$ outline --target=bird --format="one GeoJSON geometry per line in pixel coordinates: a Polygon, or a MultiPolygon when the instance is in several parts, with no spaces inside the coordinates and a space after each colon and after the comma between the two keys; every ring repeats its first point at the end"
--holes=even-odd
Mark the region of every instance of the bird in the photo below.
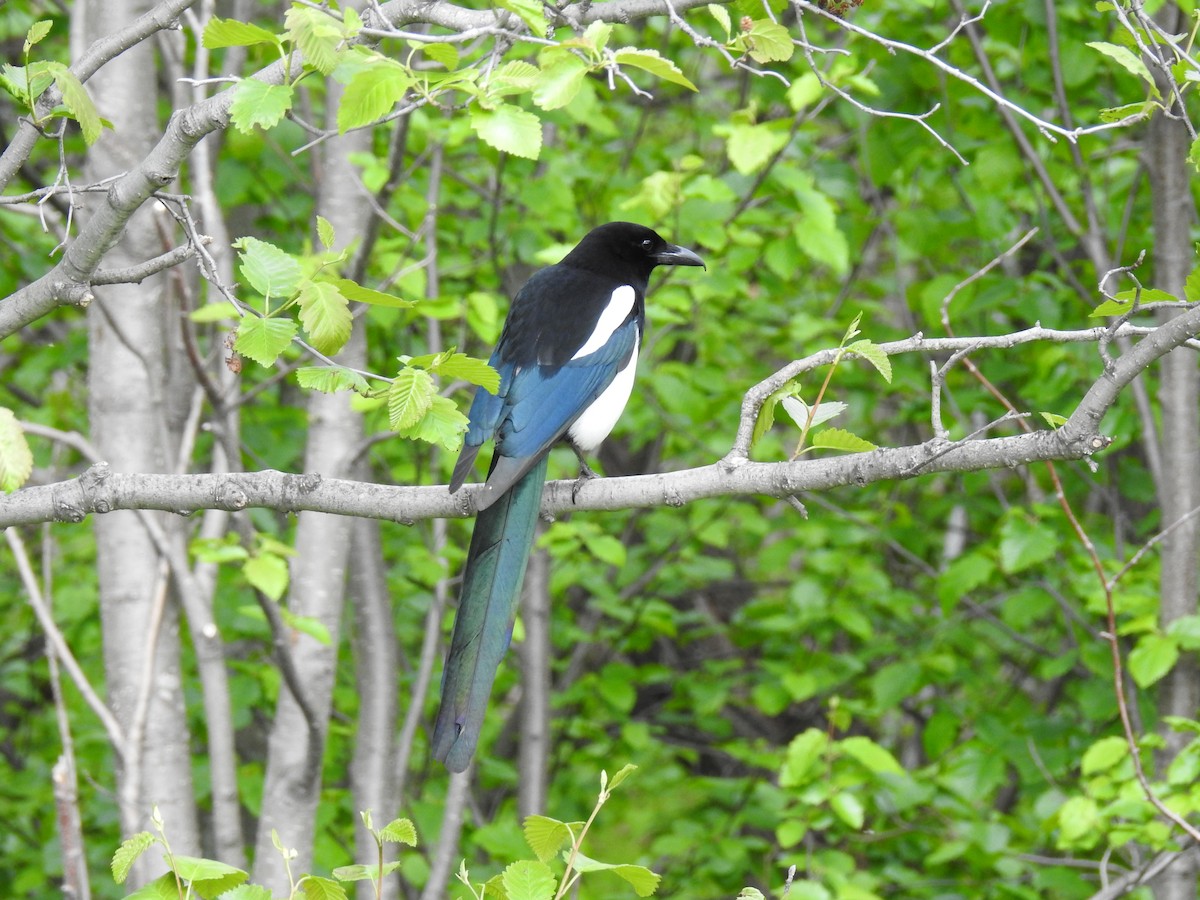
{"type": "Polygon", "coordinates": [[[496,443],[486,482],[472,493],[477,516],[462,576],[458,609],[443,671],[440,707],[431,737],[433,756],[453,772],[464,772],[474,755],[496,673],[508,650],[526,567],[532,547],[550,448],[564,440],[580,460],[580,483],[592,474],[585,460],[611,432],[630,397],[645,324],[645,299],[652,270],[659,266],[705,266],[696,252],[670,243],[648,227],[630,222],[611,222],[592,229],[559,263],[537,271],[515,295],[489,363],[501,376],[496,393],[478,387],[472,400],[464,442],[449,484],[450,493],[459,492],[471,472],[481,446],[490,439],[496,443]]]}

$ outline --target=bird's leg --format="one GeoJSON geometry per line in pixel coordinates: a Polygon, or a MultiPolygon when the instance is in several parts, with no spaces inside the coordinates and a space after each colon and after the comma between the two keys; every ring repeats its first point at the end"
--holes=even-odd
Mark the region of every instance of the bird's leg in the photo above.
{"type": "Polygon", "coordinates": [[[567,442],[576,455],[578,460],[580,469],[578,478],[575,481],[572,488],[572,504],[576,503],[578,492],[586,482],[599,476],[590,466],[587,461],[584,452],[572,441],[567,442]]]}

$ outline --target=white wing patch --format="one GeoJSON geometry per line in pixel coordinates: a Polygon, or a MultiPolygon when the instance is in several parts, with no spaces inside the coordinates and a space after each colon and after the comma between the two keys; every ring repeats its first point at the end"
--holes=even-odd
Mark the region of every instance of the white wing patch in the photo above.
{"type": "Polygon", "coordinates": [[[607,388],[593,401],[570,427],[567,433],[571,441],[585,453],[593,453],[610,433],[623,411],[631,394],[635,376],[640,341],[636,335],[632,353],[624,368],[620,370],[607,388]]]}
{"type": "Polygon", "coordinates": [[[602,348],[616,331],[628,318],[636,300],[636,294],[633,286],[623,285],[614,290],[608,304],[601,314],[590,337],[572,356],[573,360],[592,354],[602,348]]]}

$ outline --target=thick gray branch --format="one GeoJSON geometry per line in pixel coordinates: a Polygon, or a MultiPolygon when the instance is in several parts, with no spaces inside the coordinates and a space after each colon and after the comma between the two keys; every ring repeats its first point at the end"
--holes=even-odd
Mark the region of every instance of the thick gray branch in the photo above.
{"type": "MultiPolygon", "coordinates": [[[[124,509],[156,509],[186,514],[205,509],[238,510],[256,506],[291,513],[306,510],[410,523],[434,517],[463,517],[473,514],[473,487],[451,496],[445,486],[392,486],[271,471],[189,475],[111,472],[105,464],[97,464],[77,478],[54,484],[27,488],[0,499],[0,527],[55,521],[79,522],[88,514],[124,509]]],[[[611,510],[679,505],[703,498],[734,495],[792,496],[799,493],[942,472],[963,472],[1007,467],[1045,460],[1080,459],[1106,447],[1109,441],[1098,433],[1071,433],[1066,426],[1058,430],[953,444],[937,440],[918,445],[826,459],[773,463],[746,462],[732,465],[721,463],[672,473],[601,479],[585,483],[572,503],[573,480],[549,482],[543,498],[542,513],[550,517],[573,510],[611,510]]]]}

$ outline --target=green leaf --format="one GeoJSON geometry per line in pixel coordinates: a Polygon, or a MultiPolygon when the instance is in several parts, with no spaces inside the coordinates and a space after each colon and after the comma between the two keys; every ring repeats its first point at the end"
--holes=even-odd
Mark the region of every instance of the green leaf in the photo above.
{"type": "Polygon", "coordinates": [[[1042,411],[1039,413],[1051,428],[1057,429],[1067,422],[1067,417],[1046,411],[1042,411]]]}
{"type": "MultiPolygon", "coordinates": [[[[661,877],[644,866],[624,864],[612,864],[600,862],[577,852],[574,857],[574,868],[581,873],[607,871],[619,876],[633,887],[639,897],[651,896],[656,890],[661,877]]],[[[569,851],[563,850],[564,859],[569,855],[569,851]]]]}
{"type": "Polygon", "coordinates": [[[1141,58],[1126,47],[1106,42],[1087,42],[1086,46],[1090,47],[1112,59],[1129,72],[1143,80],[1149,87],[1153,96],[1160,98],[1160,94],[1150,71],[1141,58]]]}
{"type": "Polygon", "coordinates": [[[1137,102],[1114,107],[1100,109],[1098,115],[1101,122],[1117,122],[1137,116],[1143,118],[1149,117],[1160,105],[1150,100],[1145,100],[1137,102]]]}
{"type": "Polygon", "coordinates": [[[241,274],[253,288],[265,297],[274,299],[292,297],[299,288],[303,275],[299,262],[291,255],[271,243],[247,236],[238,239],[233,246],[239,250],[241,274]]]}
{"type": "Polygon", "coordinates": [[[189,313],[189,320],[199,324],[211,324],[231,321],[239,318],[236,310],[229,302],[222,300],[205,304],[189,313]]]}
{"type": "Polygon", "coordinates": [[[531,91],[539,84],[540,72],[537,66],[523,60],[512,60],[502,66],[493,73],[488,84],[489,96],[501,96],[514,93],[523,93],[531,91]]]}
{"type": "Polygon", "coordinates": [[[306,634],[325,646],[332,646],[332,636],[326,626],[317,619],[309,616],[298,615],[281,605],[278,609],[280,616],[287,627],[298,633],[306,634]]]}
{"type": "Polygon", "coordinates": [[[1081,773],[1086,776],[1110,769],[1129,755],[1129,748],[1125,738],[1118,736],[1108,736],[1094,743],[1084,754],[1081,760],[1081,773]]]}
{"type": "MultiPolygon", "coordinates": [[[[368,865],[355,864],[335,868],[331,873],[339,882],[376,881],[380,876],[380,867],[376,865],[368,865]]],[[[385,876],[399,869],[404,864],[398,860],[383,864],[382,873],[385,876]]]]}
{"type": "Polygon", "coordinates": [[[121,843],[114,855],[111,862],[111,869],[114,880],[117,884],[123,884],[136,860],[151,846],[157,841],[152,833],[143,831],[133,835],[121,843]]]}
{"type": "Polygon", "coordinates": [[[613,776],[609,782],[607,789],[610,793],[614,790],[637,770],[639,766],[632,764],[626,764],[613,776]]]}
{"type": "Polygon", "coordinates": [[[1131,309],[1132,305],[1132,301],[1119,301],[1110,299],[1103,302],[1093,309],[1089,316],[1094,318],[1098,317],[1115,316],[1123,315],[1131,309]]]}
{"type": "Polygon", "coordinates": [[[11,493],[24,485],[31,475],[33,466],[33,456],[22,428],[13,411],[4,407],[0,407],[0,489],[7,493],[11,493]]]}
{"type": "Polygon", "coordinates": [[[243,564],[243,573],[251,585],[277,603],[285,594],[289,580],[289,572],[287,562],[279,556],[266,553],[253,556],[243,564]]]}
{"type": "Polygon", "coordinates": [[[786,27],[768,19],[760,19],[752,22],[752,27],[745,37],[745,43],[749,50],[750,55],[757,63],[782,62],[790,59],[795,49],[789,32],[786,27]]]}
{"type": "MultiPolygon", "coordinates": [[[[260,885],[246,883],[241,885],[226,893],[221,895],[220,900],[273,900],[272,891],[260,885]]],[[[174,894],[172,900],[178,895],[174,894]]]]}
{"type": "Polygon", "coordinates": [[[1127,666],[1131,676],[1139,687],[1145,688],[1158,682],[1173,668],[1179,657],[1178,642],[1171,636],[1151,633],[1142,636],[1129,655],[1127,666]]]}
{"type": "Polygon", "coordinates": [[[545,38],[547,33],[547,26],[542,2],[538,0],[496,0],[496,4],[502,8],[514,13],[527,25],[532,33],[540,38],[545,38]]]}
{"type": "Polygon", "coordinates": [[[729,160],[740,174],[747,175],[759,170],[781,149],[787,144],[789,137],[788,132],[770,125],[741,124],[730,127],[727,139],[726,150],[729,160]]]}
{"type": "Polygon", "coordinates": [[[296,374],[301,387],[325,393],[335,393],[346,390],[352,390],[365,396],[370,390],[369,384],[363,376],[356,372],[340,366],[312,366],[297,369],[296,374]]]}
{"type": "Polygon", "coordinates": [[[846,403],[831,401],[822,402],[814,411],[801,399],[796,396],[785,396],[781,402],[785,410],[800,429],[815,427],[840,415],[849,407],[846,403]]]}
{"type": "Polygon", "coordinates": [[[262,43],[268,43],[277,46],[281,46],[279,36],[259,26],[249,23],[228,19],[213,17],[206,26],[202,38],[202,45],[208,49],[215,49],[236,46],[250,46],[262,43]]]}
{"type": "Polygon", "coordinates": [[[90,146],[99,138],[102,130],[101,118],[90,96],[76,75],[64,66],[55,65],[52,70],[55,83],[62,95],[64,105],[78,123],[86,145],[90,146]]]}
{"type": "Polygon", "coordinates": [[[851,736],[839,742],[838,746],[842,752],[854,759],[872,772],[878,774],[900,775],[904,774],[904,770],[891,752],[869,738],[861,736],[851,736]]]}
{"type": "Polygon", "coordinates": [[[381,839],[387,842],[400,843],[413,847],[417,846],[417,834],[413,822],[406,818],[396,818],[381,830],[380,835],[381,839]]]}
{"type": "Polygon", "coordinates": [[[825,732],[816,728],[810,728],[791,740],[788,747],[779,781],[781,787],[797,787],[807,783],[816,765],[823,757],[828,747],[829,739],[825,732]]]}
{"type": "Polygon", "coordinates": [[[339,278],[332,281],[345,298],[354,302],[361,302],[373,305],[390,308],[409,308],[416,305],[416,301],[404,299],[394,295],[367,288],[349,279],[339,278]]]}
{"type": "Polygon", "coordinates": [[[319,351],[327,355],[334,355],[343,348],[350,337],[353,319],[348,302],[333,283],[306,281],[301,286],[297,299],[299,307],[299,318],[313,346],[319,351]]]}
{"type": "Polygon", "coordinates": [[[731,37],[732,31],[732,26],[731,17],[725,7],[714,3],[709,3],[706,8],[709,12],[717,21],[724,31],[727,40],[731,37]]]}
{"type": "Polygon", "coordinates": [[[825,449],[847,452],[865,452],[878,449],[876,445],[843,429],[833,428],[827,428],[817,433],[810,438],[810,446],[814,448],[825,449]]]}
{"type": "Polygon", "coordinates": [[[265,367],[271,367],[297,334],[298,328],[294,321],[287,319],[262,318],[254,316],[247,316],[239,323],[234,349],[240,354],[247,357],[265,367]]]}
{"type": "Polygon", "coordinates": [[[847,345],[846,350],[853,353],[866,360],[874,366],[887,383],[892,383],[892,370],[890,359],[880,346],[869,340],[863,339],[847,345]]]}
{"type": "Polygon", "coordinates": [[[178,876],[190,883],[191,890],[205,900],[209,900],[243,883],[248,880],[248,873],[236,868],[214,860],[177,855],[165,857],[178,876]]]}
{"type": "Polygon", "coordinates": [[[337,121],[339,133],[343,134],[353,128],[368,125],[388,114],[413,83],[413,76],[399,64],[382,57],[376,57],[370,66],[356,73],[345,88],[339,103],[337,121]]]}
{"type": "Polygon", "coordinates": [[[698,90],[692,82],[686,78],[674,62],[661,56],[657,51],[632,47],[625,47],[614,52],[614,62],[619,65],[630,66],[644,70],[665,81],[680,85],[694,91],[698,90]]]}
{"type": "Polygon", "coordinates": [[[508,865],[504,870],[502,876],[502,885],[509,900],[552,900],[558,883],[554,874],[543,861],[523,860],[508,865]]]}
{"type": "Polygon", "coordinates": [[[494,394],[499,390],[500,380],[499,373],[486,362],[457,352],[439,354],[430,366],[431,370],[444,377],[464,380],[472,384],[480,386],[494,394]]]}
{"type": "Polygon", "coordinates": [[[1065,803],[1058,811],[1058,819],[1061,841],[1069,843],[1090,834],[1098,824],[1099,815],[1096,803],[1091,797],[1073,797],[1065,803]]]}
{"type": "Polygon", "coordinates": [[[335,231],[333,226],[324,216],[317,215],[317,227],[318,239],[322,246],[326,250],[330,250],[333,246],[335,242],[335,231]]]}
{"type": "Polygon", "coordinates": [[[28,99],[31,95],[36,100],[53,82],[52,66],[44,62],[37,62],[27,67],[17,67],[6,63],[0,66],[0,83],[11,96],[20,103],[24,109],[29,110],[28,99]]]}
{"type": "Polygon", "coordinates": [[[511,104],[500,104],[490,111],[477,107],[472,109],[470,116],[471,127],[484,142],[498,150],[527,159],[538,159],[542,144],[542,124],[536,115],[511,104]]]}
{"type": "Polygon", "coordinates": [[[322,10],[299,6],[291,6],[285,14],[285,23],[289,37],[304,55],[304,62],[325,75],[331,74],[341,59],[339,49],[345,40],[345,29],[340,21],[332,18],[322,10]]]}
{"type": "Polygon", "coordinates": [[[301,880],[298,886],[305,900],[349,900],[344,888],[337,882],[329,879],[311,875],[305,875],[301,880]]]}
{"type": "Polygon", "coordinates": [[[396,430],[401,437],[414,438],[438,445],[451,452],[455,452],[462,446],[462,436],[467,431],[468,421],[449,398],[434,396],[429,410],[415,426],[396,430]]]}
{"type": "Polygon", "coordinates": [[[278,124],[292,106],[294,94],[292,86],[287,84],[275,85],[253,78],[244,78],[235,86],[230,110],[232,123],[242,134],[251,134],[256,126],[267,130],[278,124]]]}
{"type": "Polygon", "coordinates": [[[1008,574],[1016,574],[1050,558],[1058,551],[1059,537],[1055,531],[1039,521],[1016,511],[1001,524],[1000,561],[1002,570],[1008,574]]]}
{"type": "Polygon", "coordinates": [[[427,371],[409,366],[400,370],[388,391],[389,426],[396,431],[410,428],[417,424],[431,408],[436,391],[432,377],[427,371]]]}
{"type": "Polygon", "coordinates": [[[43,40],[50,32],[53,24],[52,20],[47,19],[36,21],[29,29],[23,47],[23,54],[27,56],[32,48],[43,40]]]}
{"type": "Polygon", "coordinates": [[[862,803],[852,792],[842,791],[833,795],[830,799],[830,807],[842,822],[851,828],[857,831],[862,829],[865,815],[862,803]]]}
{"type": "Polygon", "coordinates": [[[552,63],[542,69],[533,92],[533,100],[540,107],[547,110],[557,109],[568,105],[578,93],[589,70],[587,65],[574,54],[565,53],[558,55],[552,63]]]}
{"type": "Polygon", "coordinates": [[[540,861],[546,862],[555,857],[560,850],[571,841],[571,832],[566,824],[555,819],[540,815],[532,815],[525,818],[523,825],[523,831],[526,842],[540,861]]]}
{"type": "Polygon", "coordinates": [[[420,45],[420,49],[425,56],[451,71],[457,68],[459,60],[458,50],[454,45],[443,43],[427,43],[420,45]]]}
{"type": "Polygon", "coordinates": [[[179,900],[180,895],[178,883],[173,873],[168,872],[133,893],[125,896],[124,900],[179,900]]]}

